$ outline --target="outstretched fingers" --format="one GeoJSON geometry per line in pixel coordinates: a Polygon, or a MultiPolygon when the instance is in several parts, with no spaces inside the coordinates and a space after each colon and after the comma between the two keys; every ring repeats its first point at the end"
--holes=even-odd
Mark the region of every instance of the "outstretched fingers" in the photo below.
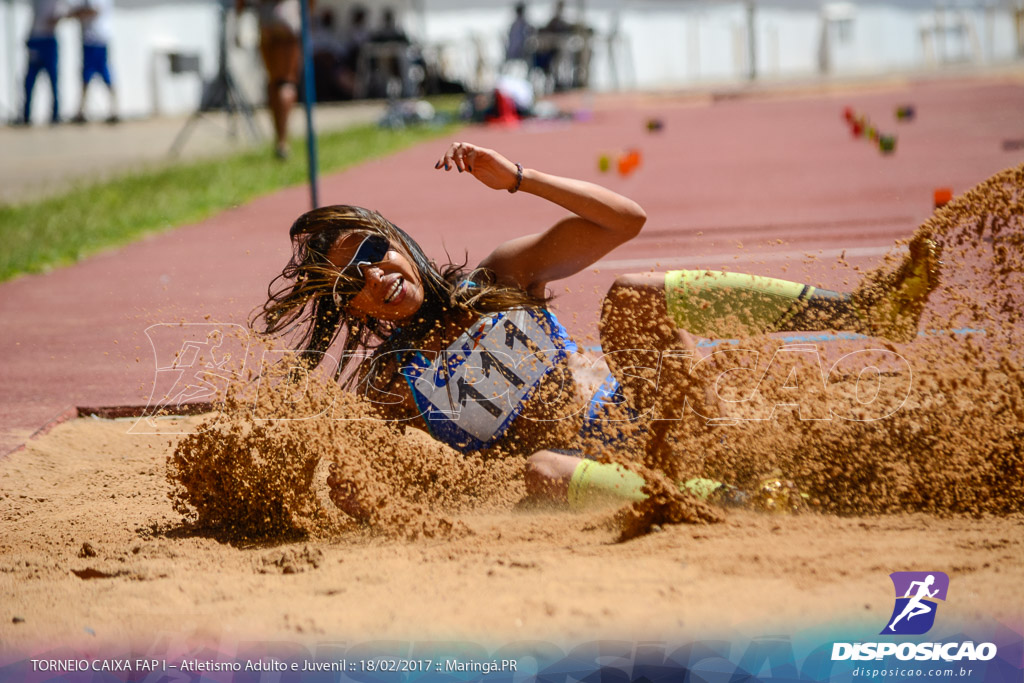
{"type": "Polygon", "coordinates": [[[494,150],[463,142],[455,142],[450,145],[445,153],[435,164],[436,169],[449,171],[456,168],[459,172],[469,171],[475,179],[492,189],[503,190],[513,188],[517,181],[517,166],[494,150]]]}
{"type": "Polygon", "coordinates": [[[456,142],[451,144],[443,156],[435,165],[435,169],[443,169],[449,172],[453,168],[457,169],[459,172],[468,171],[472,172],[472,167],[476,154],[476,147],[467,143],[456,142]]]}

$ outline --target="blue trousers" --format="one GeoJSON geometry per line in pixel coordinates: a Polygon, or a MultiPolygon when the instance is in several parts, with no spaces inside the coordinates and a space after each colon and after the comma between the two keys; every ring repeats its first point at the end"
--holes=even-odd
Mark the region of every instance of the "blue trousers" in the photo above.
{"type": "Polygon", "coordinates": [[[31,101],[36,79],[40,71],[45,71],[49,78],[52,92],[53,106],[51,121],[59,122],[58,75],[58,44],[55,37],[29,38],[27,42],[28,54],[28,67],[25,79],[25,91],[23,115],[23,120],[29,123],[31,112],[31,101]]]}

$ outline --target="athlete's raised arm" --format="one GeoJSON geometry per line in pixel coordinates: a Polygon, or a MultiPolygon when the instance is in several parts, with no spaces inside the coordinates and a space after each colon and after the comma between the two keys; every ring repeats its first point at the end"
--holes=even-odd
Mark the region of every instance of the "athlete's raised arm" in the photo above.
{"type": "Polygon", "coordinates": [[[529,292],[541,293],[548,282],[569,276],[594,263],[616,247],[637,235],[646,221],[646,213],[637,203],[611,190],[589,182],[557,176],[517,165],[495,151],[466,143],[457,142],[452,144],[434,167],[440,170],[467,172],[491,189],[534,194],[565,208],[573,214],[561,220],[544,232],[525,235],[503,243],[479,264],[496,272],[499,278],[513,282],[529,292]]]}

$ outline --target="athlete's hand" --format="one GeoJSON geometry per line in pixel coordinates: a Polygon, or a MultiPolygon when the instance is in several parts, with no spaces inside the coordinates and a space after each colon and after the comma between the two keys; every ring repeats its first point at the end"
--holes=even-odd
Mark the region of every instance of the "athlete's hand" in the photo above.
{"type": "Polygon", "coordinates": [[[445,154],[435,165],[435,169],[450,171],[468,172],[489,188],[497,190],[507,190],[514,187],[517,177],[516,165],[494,150],[480,147],[469,143],[456,142],[451,144],[445,154]]]}

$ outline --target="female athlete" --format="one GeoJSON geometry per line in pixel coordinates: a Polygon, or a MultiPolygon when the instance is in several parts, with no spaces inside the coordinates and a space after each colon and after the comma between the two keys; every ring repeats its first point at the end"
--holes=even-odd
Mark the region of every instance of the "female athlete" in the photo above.
{"type": "MultiPolygon", "coordinates": [[[[602,411],[621,403],[631,414],[664,417],[679,410],[679,392],[669,401],[639,369],[655,367],[649,355],[687,358],[694,348],[690,333],[701,336],[792,330],[844,329],[904,341],[914,338],[923,304],[937,283],[938,252],[930,239],[916,239],[899,269],[850,295],[765,277],[705,271],[678,271],[622,275],[612,284],[603,303],[600,331],[605,358],[618,383],[590,402],[580,396],[572,371],[578,348],[548,308],[548,284],[579,272],[640,233],[647,215],[636,202],[596,184],[528,169],[489,149],[457,141],[436,161],[436,170],[466,172],[491,190],[532,193],[567,210],[567,216],[542,232],[519,236],[503,243],[472,269],[450,264],[439,268],[409,235],[376,212],[352,206],[327,206],[300,215],[291,228],[293,258],[270,286],[259,324],[267,334],[287,335],[310,368],[320,364],[336,341],[340,346],[335,378],[375,402],[386,419],[408,422],[462,452],[494,449],[527,457],[526,484],[530,494],[580,505],[607,494],[632,501],[642,498],[643,479],[617,466],[588,459],[603,432],[602,411]]],[[[709,421],[722,414],[680,364],[660,363],[660,386],[678,386],[696,414],[709,421]]],[[[335,470],[329,479],[333,500],[348,513],[362,517],[349,483],[335,470]]],[[[667,449],[664,426],[642,430],[641,449],[667,449]]],[[[690,489],[706,494],[709,488],[696,483],[690,489]]]]}

